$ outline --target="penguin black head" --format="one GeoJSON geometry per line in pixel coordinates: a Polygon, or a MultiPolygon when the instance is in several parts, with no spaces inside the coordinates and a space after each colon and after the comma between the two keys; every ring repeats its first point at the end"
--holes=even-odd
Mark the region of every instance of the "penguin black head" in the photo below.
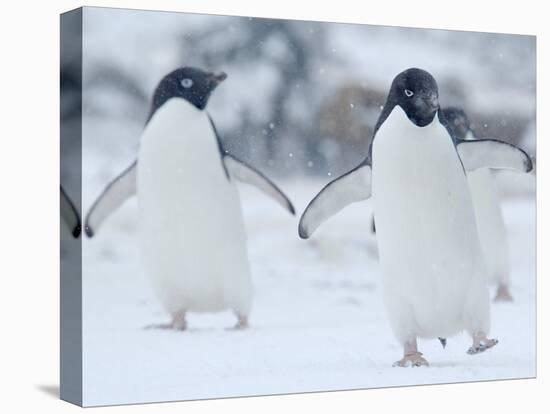
{"type": "Polygon", "coordinates": [[[398,74],[393,81],[391,87],[386,106],[390,106],[391,110],[395,105],[399,105],[405,112],[409,119],[416,125],[422,127],[430,124],[439,108],[438,93],[438,86],[435,80],[431,74],[423,70],[415,68],[410,68],[398,74]]]}
{"type": "Polygon", "coordinates": [[[466,114],[462,109],[455,107],[448,107],[441,110],[443,117],[445,121],[445,125],[451,136],[455,138],[463,140],[467,138],[467,136],[470,131],[470,123],[468,118],[466,114]]]}
{"type": "Polygon", "coordinates": [[[175,70],[166,75],[160,82],[157,87],[154,94],[150,118],[154,112],[171,98],[183,98],[200,110],[203,110],[206,106],[211,93],[227,76],[224,72],[215,73],[192,67],[184,67],[175,70]]]}

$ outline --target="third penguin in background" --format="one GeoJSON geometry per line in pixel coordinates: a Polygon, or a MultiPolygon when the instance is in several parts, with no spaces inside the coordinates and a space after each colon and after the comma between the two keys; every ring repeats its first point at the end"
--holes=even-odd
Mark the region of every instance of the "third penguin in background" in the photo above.
{"type": "MultiPolygon", "coordinates": [[[[497,291],[494,298],[494,302],[509,302],[513,300],[510,290],[509,254],[506,229],[500,205],[497,183],[490,168],[482,168],[477,170],[466,172],[474,206],[480,241],[490,281],[497,285],[497,291]]],[[[449,107],[442,110],[447,122],[446,126],[451,136],[456,140],[476,140],[466,113],[461,108],[449,107]]]]}

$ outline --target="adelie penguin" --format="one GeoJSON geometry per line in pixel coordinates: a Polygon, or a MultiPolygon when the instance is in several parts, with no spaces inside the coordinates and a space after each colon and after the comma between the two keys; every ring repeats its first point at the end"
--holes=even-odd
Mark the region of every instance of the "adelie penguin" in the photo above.
{"type": "Polygon", "coordinates": [[[150,115],[142,135],[137,160],[107,186],[92,207],[86,219],[85,230],[90,237],[96,232],[104,219],[132,195],[137,194],[139,215],[139,235],[144,267],[151,280],[156,295],[171,317],[170,324],[159,326],[181,330],[186,329],[186,313],[191,312],[217,312],[232,309],[238,320],[235,329],[247,328],[252,301],[252,287],[241,204],[235,181],[239,180],[256,186],[294,215],[294,209],[288,198],[264,175],[224,150],[213,121],[206,109],[211,93],[226,77],[225,73],[212,73],[196,68],[184,67],[167,74],[160,82],[154,93],[150,115]]]}
{"type": "Polygon", "coordinates": [[[330,183],[310,202],[300,220],[299,236],[309,238],[320,224],[349,204],[373,197],[385,305],[392,330],[404,350],[403,358],[395,362],[396,367],[429,365],[417,347],[417,338],[448,338],[466,329],[474,341],[466,353],[477,354],[495,346],[498,341],[488,337],[490,329],[490,305],[487,276],[477,230],[474,209],[465,172],[487,167],[529,171],[532,167],[530,158],[520,149],[499,141],[487,140],[454,142],[446,128],[439,106],[438,86],[432,75],[422,69],[412,68],[397,75],[393,81],[385,104],[377,122],[368,155],[360,165],[330,183]]]}
{"type": "MultiPolygon", "coordinates": [[[[505,226],[500,206],[496,183],[493,176],[493,172],[488,168],[480,168],[467,174],[476,216],[480,240],[490,281],[497,283],[497,291],[494,298],[494,302],[509,302],[513,300],[510,291],[508,252],[508,246],[505,226]]],[[[456,107],[449,107],[441,109],[445,124],[451,136],[457,143],[466,140],[475,140],[476,138],[471,128],[470,122],[464,110],[456,107]]],[[[371,224],[371,232],[376,233],[374,217],[371,224]]]]}
{"type": "MultiPolygon", "coordinates": [[[[486,168],[482,168],[467,173],[474,206],[481,245],[490,281],[496,282],[498,290],[493,301],[500,302],[508,302],[513,300],[509,288],[509,275],[508,246],[505,226],[500,205],[496,182],[490,169],[486,168]]],[[[469,120],[466,114],[462,109],[454,107],[441,109],[446,122],[446,127],[453,138],[458,142],[466,140],[476,140],[475,136],[471,128],[469,120]]]]}

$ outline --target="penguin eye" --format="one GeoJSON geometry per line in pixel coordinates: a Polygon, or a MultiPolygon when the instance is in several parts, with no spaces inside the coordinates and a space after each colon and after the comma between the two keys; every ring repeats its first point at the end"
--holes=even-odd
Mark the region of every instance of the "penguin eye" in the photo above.
{"type": "Polygon", "coordinates": [[[407,97],[412,97],[414,94],[414,92],[408,89],[405,89],[404,92],[407,97]]]}
{"type": "Polygon", "coordinates": [[[181,85],[185,88],[190,88],[193,84],[193,83],[192,79],[186,78],[181,80],[181,85]]]}

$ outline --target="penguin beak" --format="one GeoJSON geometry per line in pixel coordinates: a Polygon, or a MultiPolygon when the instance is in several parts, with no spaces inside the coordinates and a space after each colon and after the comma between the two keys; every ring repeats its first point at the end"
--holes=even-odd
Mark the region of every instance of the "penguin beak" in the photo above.
{"type": "Polygon", "coordinates": [[[438,96],[434,93],[430,93],[430,94],[422,98],[427,106],[434,111],[438,109],[439,109],[439,105],[438,96]]]}
{"type": "Polygon", "coordinates": [[[209,77],[210,83],[211,81],[214,87],[216,86],[227,78],[227,74],[225,72],[221,71],[217,73],[210,73],[209,77]]]}

